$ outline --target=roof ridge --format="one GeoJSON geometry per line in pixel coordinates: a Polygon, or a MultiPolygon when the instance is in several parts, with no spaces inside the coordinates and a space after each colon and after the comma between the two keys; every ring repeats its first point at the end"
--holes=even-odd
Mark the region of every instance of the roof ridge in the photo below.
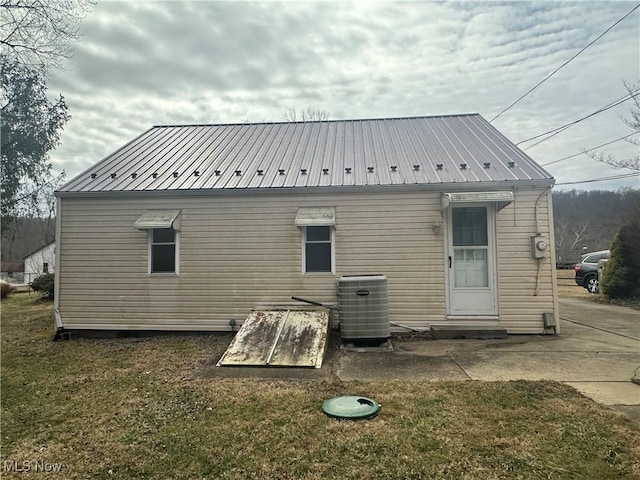
{"type": "Polygon", "coordinates": [[[211,123],[181,124],[161,124],[155,125],[151,128],[166,128],[189,127],[211,127],[215,126],[222,127],[226,126],[261,125],[274,125],[297,124],[322,123],[336,123],[359,122],[381,121],[402,120],[430,119],[439,118],[464,117],[477,116],[481,117],[480,113],[463,113],[459,114],[451,114],[431,115],[413,116],[391,117],[362,118],[342,119],[312,120],[290,121],[272,121],[250,122],[211,123]]]}

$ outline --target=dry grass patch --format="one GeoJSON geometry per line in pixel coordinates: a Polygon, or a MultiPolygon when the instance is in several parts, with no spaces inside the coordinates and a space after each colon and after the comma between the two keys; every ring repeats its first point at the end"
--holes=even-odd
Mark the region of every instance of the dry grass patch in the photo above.
{"type": "Polygon", "coordinates": [[[581,298],[590,299],[595,296],[595,295],[588,292],[585,288],[580,286],[575,283],[575,271],[572,269],[560,269],[556,270],[556,274],[558,289],[558,293],[560,297],[581,298]]]}
{"type": "Polygon", "coordinates": [[[11,284],[6,281],[2,280],[0,280],[0,298],[3,299],[7,298],[16,291],[16,288],[11,284]]]}
{"type": "MultiPolygon", "coordinates": [[[[2,303],[2,462],[40,461],[65,465],[57,478],[258,479],[274,478],[343,479],[380,478],[398,479],[419,478],[465,479],[490,478],[566,478],[631,479],[640,476],[640,429],[562,384],[550,382],[443,382],[429,383],[392,381],[343,384],[337,381],[296,382],[195,378],[193,372],[212,361],[212,352],[220,352],[230,336],[205,335],[54,342],[50,306],[22,294],[2,303]],[[345,393],[369,396],[382,403],[382,413],[372,420],[357,422],[338,421],[324,416],[319,408],[324,399],[345,393]]],[[[15,474],[16,478],[37,478],[36,472],[15,474]]]]}

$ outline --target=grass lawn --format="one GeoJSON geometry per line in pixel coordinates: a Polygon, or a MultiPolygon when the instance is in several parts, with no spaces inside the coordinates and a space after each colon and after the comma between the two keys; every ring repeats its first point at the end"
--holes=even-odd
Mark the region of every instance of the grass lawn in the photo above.
{"type": "Polygon", "coordinates": [[[589,293],[585,288],[580,286],[575,283],[575,273],[574,269],[560,269],[556,271],[558,291],[559,295],[563,297],[582,298],[592,300],[596,295],[589,293]]]}
{"type": "Polygon", "coordinates": [[[51,306],[23,293],[2,302],[2,460],[4,469],[26,468],[29,472],[3,472],[3,478],[126,479],[138,478],[229,479],[309,478],[314,479],[402,479],[421,478],[464,479],[513,478],[566,479],[640,479],[640,428],[563,385],[551,382],[404,382],[342,383],[337,380],[296,382],[205,378],[197,373],[214,362],[212,353],[228,342],[229,336],[199,335],[53,342],[51,306]],[[341,394],[367,395],[382,403],[381,413],[375,419],[357,422],[338,421],[324,416],[320,409],[322,400],[341,394]],[[62,464],[59,474],[35,472],[35,467],[56,469],[62,464]]]}

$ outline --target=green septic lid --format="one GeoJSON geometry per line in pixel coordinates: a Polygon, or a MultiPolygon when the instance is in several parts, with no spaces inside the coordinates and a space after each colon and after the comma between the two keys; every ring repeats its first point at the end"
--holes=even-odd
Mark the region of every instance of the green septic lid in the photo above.
{"type": "Polygon", "coordinates": [[[327,415],[335,418],[352,419],[366,419],[374,417],[381,408],[377,402],[369,398],[358,396],[342,396],[330,399],[323,402],[322,407],[323,412],[327,415]]]}

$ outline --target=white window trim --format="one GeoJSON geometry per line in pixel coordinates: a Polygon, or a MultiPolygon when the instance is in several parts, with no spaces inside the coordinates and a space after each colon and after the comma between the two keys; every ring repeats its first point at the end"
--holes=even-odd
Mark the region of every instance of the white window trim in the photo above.
{"type": "Polygon", "coordinates": [[[334,275],[336,270],[335,267],[335,229],[333,226],[329,226],[330,230],[331,256],[331,272],[306,272],[306,254],[307,232],[307,227],[301,227],[302,233],[301,253],[302,259],[302,275],[334,275]]]}
{"type": "Polygon", "coordinates": [[[148,276],[179,276],[180,242],[180,231],[174,229],[175,235],[175,272],[152,272],[152,250],[153,230],[151,227],[148,231],[148,276]]]}

